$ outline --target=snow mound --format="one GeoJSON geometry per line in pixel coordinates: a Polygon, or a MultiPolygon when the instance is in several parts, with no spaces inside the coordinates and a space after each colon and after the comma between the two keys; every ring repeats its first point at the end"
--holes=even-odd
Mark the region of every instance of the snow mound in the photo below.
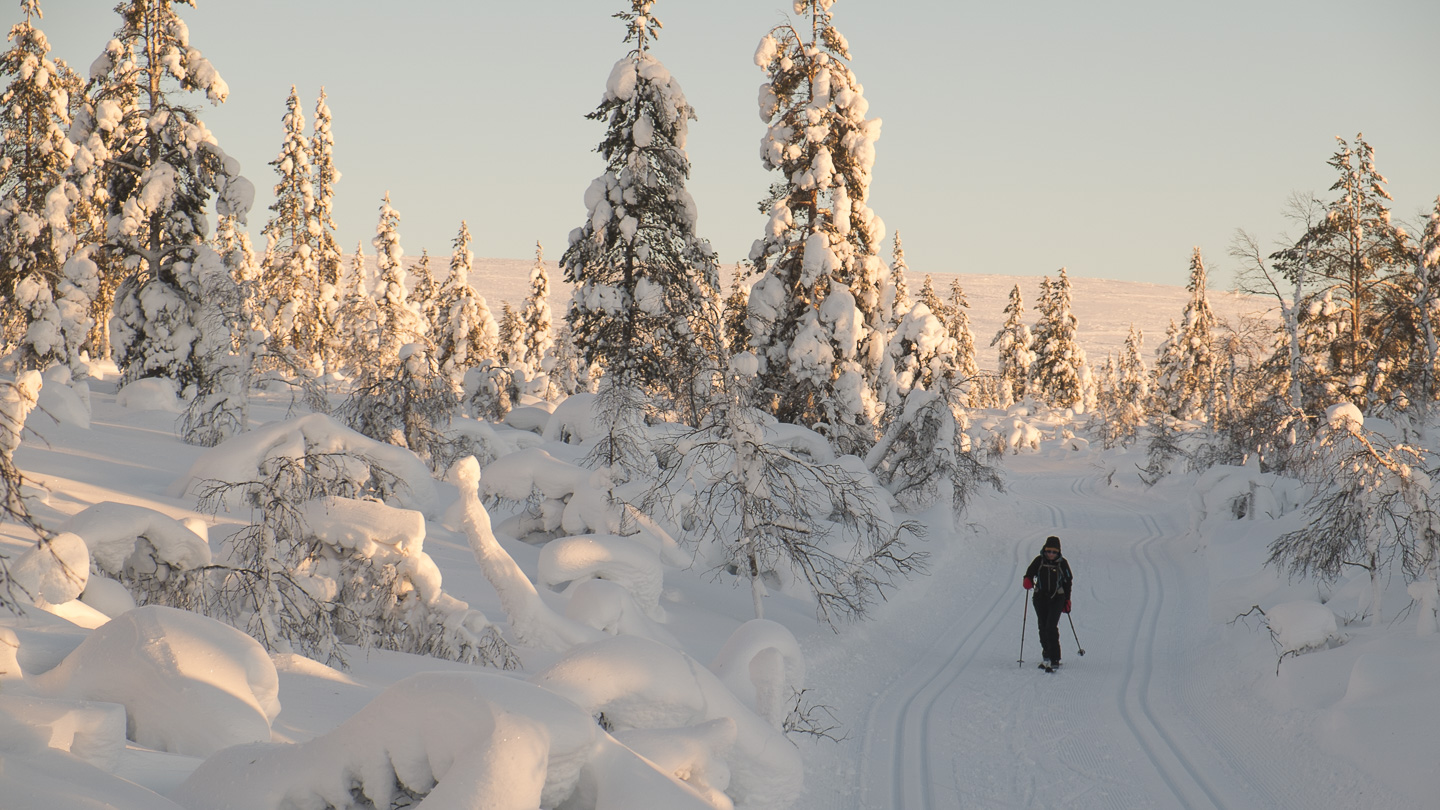
{"type": "Polygon", "coordinates": [[[6,810],[53,810],[60,807],[69,810],[181,810],[180,805],[132,782],[111,774],[69,754],[48,748],[17,750],[0,741],[0,793],[6,810]]]}
{"type": "Polygon", "coordinates": [[[74,533],[64,532],[51,539],[42,541],[17,559],[11,569],[12,582],[24,590],[34,601],[52,604],[60,604],[76,599],[85,589],[90,569],[90,557],[84,541],[74,533]]]}
{"type": "Polygon", "coordinates": [[[803,654],[793,634],[784,626],[770,620],[754,619],[743,624],[733,632],[712,663],[711,670],[736,695],[746,702],[750,708],[777,728],[781,726],[788,713],[788,706],[793,696],[803,689],[806,671],[803,654]]]}
{"type": "Polygon", "coordinates": [[[125,707],[128,737],[147,748],[205,757],[227,746],[270,739],[270,724],[279,711],[277,673],[262,645],[242,632],[201,615],[159,606],[147,606],[125,613],[92,632],[57,668],[29,680],[40,694],[50,697],[118,703],[125,707]]]}
{"type": "Polygon", "coordinates": [[[137,380],[126,385],[117,392],[116,401],[120,407],[135,411],[155,411],[173,413],[182,413],[186,405],[179,399],[175,381],[164,377],[154,377],[137,380]]]}
{"type": "Polygon", "coordinates": [[[1306,600],[1297,600],[1276,605],[1265,611],[1267,623],[1284,653],[1297,653],[1330,646],[1332,642],[1343,640],[1339,632],[1335,615],[1331,609],[1317,602],[1306,600]]]}
{"type": "Polygon", "coordinates": [[[493,673],[421,673],[401,680],[329,734],[298,745],[260,744],[228,749],[207,760],[171,795],[191,810],[273,807],[392,807],[401,798],[426,796],[426,805],[516,810],[558,806],[615,810],[622,808],[707,806],[673,780],[609,740],[590,715],[572,703],[538,686],[493,673]],[[583,779],[591,786],[589,802],[573,798],[583,779]],[[631,769],[613,768],[615,759],[631,759],[631,769]],[[653,781],[638,778],[634,769],[648,771],[653,781]]]}
{"type": "Polygon", "coordinates": [[[70,700],[60,700],[26,695],[0,694],[0,746],[14,750],[38,750],[46,748],[66,752],[103,770],[112,771],[126,745],[126,718],[124,708],[118,704],[70,700]]]}
{"type": "Polygon", "coordinates": [[[213,559],[206,537],[195,530],[204,530],[203,522],[177,520],[155,510],[131,504],[104,502],[92,506],[75,515],[64,524],[64,530],[79,536],[102,571],[113,576],[124,574],[156,575],[164,567],[181,570],[189,570],[209,565],[213,559]]]}
{"type": "Polygon", "coordinates": [[[44,384],[39,392],[36,409],[31,415],[31,419],[38,413],[45,417],[53,424],[71,426],[89,430],[91,422],[91,412],[88,382],[72,384],[68,367],[58,365],[46,370],[43,375],[44,384]]]}
{"type": "Polygon", "coordinates": [[[663,569],[655,551],[623,537],[608,535],[591,535],[557,539],[546,544],[541,550],[538,563],[539,584],[553,588],[567,583],[598,579],[614,582],[630,593],[648,617],[656,621],[664,621],[665,613],[658,603],[663,587],[663,569]]]}
{"type": "MultiPolygon", "coordinates": [[[[737,804],[747,807],[786,807],[800,794],[803,772],[799,750],[776,728],[745,706],[718,677],[683,653],[656,642],[634,636],[617,636],[577,647],[531,680],[575,702],[592,715],[603,713],[617,733],[637,729],[669,729],[690,727],[727,717],[736,724],[735,746],[727,764],[732,778],[725,793],[737,804]]],[[[704,770],[713,773],[720,765],[714,764],[704,770]]]]}
{"type": "Polygon", "coordinates": [[[605,427],[597,418],[595,411],[596,395],[591,393],[577,393],[568,397],[557,405],[547,420],[542,435],[546,441],[558,441],[573,444],[579,444],[605,432],[605,427]]]}
{"type": "MultiPolygon", "coordinates": [[[[415,509],[430,517],[439,517],[439,500],[434,480],[425,464],[409,450],[373,440],[322,414],[311,414],[265,426],[234,437],[203,453],[192,465],[188,473],[172,486],[170,494],[175,497],[196,493],[205,481],[237,483],[260,480],[262,466],[267,459],[279,457],[297,459],[309,454],[345,454],[355,457],[360,468],[352,471],[359,485],[369,479],[370,467],[379,467],[396,476],[403,484],[392,496],[402,507],[415,509]]],[[[238,508],[241,494],[237,492],[226,503],[231,508],[238,508]]]]}

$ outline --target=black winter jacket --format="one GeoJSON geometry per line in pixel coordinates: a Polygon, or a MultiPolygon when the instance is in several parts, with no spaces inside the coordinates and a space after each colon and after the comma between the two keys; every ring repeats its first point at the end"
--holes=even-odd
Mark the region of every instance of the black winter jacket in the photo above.
{"type": "Polygon", "coordinates": [[[1047,561],[1042,554],[1034,559],[1027,569],[1025,575],[1033,580],[1035,595],[1049,598],[1058,597],[1068,598],[1073,589],[1073,576],[1067,560],[1061,555],[1057,556],[1054,561],[1047,561]]]}

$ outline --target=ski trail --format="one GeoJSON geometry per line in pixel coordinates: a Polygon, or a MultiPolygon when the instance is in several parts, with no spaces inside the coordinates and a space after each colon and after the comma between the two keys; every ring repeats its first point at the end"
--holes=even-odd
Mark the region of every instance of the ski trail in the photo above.
{"type": "Polygon", "coordinates": [[[1225,806],[1164,727],[1153,708],[1150,698],[1157,638],[1164,607],[1165,589],[1161,587],[1161,577],[1152,557],[1150,547],[1165,536],[1152,517],[1120,504],[1139,518],[1147,533],[1132,547],[1132,558],[1143,575],[1142,599],[1133,629],[1126,669],[1117,690],[1117,703],[1122,717],[1156,770],[1183,807],[1195,808],[1207,805],[1224,810],[1225,806]]]}
{"type": "MultiPolygon", "coordinates": [[[[1011,575],[988,598],[989,604],[981,618],[944,646],[935,649],[920,668],[912,668],[905,678],[890,685],[872,705],[867,717],[863,759],[870,763],[886,757],[889,762],[891,808],[931,807],[931,758],[927,747],[932,738],[930,723],[936,702],[974,659],[984,643],[1001,623],[1000,618],[1007,614],[1014,601],[1012,584],[1018,580],[1025,564],[1018,545],[1012,555],[1011,575]],[[888,739],[876,736],[872,730],[885,725],[881,717],[893,693],[901,689],[907,690],[889,724],[888,739]],[[885,751],[875,751],[878,744],[885,751]]],[[[862,783],[862,795],[870,787],[862,783]]]]}

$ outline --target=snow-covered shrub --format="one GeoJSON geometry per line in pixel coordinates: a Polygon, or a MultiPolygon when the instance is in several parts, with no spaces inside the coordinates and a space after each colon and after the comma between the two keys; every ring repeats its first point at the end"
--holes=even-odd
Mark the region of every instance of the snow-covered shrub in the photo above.
{"type": "Polygon", "coordinates": [[[68,532],[42,539],[18,558],[10,568],[9,579],[37,603],[61,604],[77,598],[85,589],[89,576],[89,554],[85,544],[79,537],[68,532]]]}
{"type": "Polygon", "coordinates": [[[550,539],[557,532],[573,535],[596,533],[613,535],[621,534],[626,522],[626,514],[613,495],[614,483],[609,469],[593,471],[555,457],[538,446],[504,456],[487,466],[483,486],[485,495],[515,503],[525,503],[531,507],[506,523],[512,535],[520,539],[550,539]]]}
{"type": "MultiPolygon", "coordinates": [[[[183,476],[170,489],[172,497],[196,494],[204,482],[247,482],[261,479],[266,462],[279,457],[299,461],[308,456],[331,458],[333,462],[314,469],[315,474],[335,474],[331,493],[351,497],[378,497],[399,507],[416,509],[429,516],[438,516],[439,500],[430,470],[409,451],[363,436],[324,414],[312,414],[268,425],[230,439],[202,453],[183,476]]],[[[240,508],[246,504],[246,491],[243,487],[227,490],[225,508],[240,508]]]]}
{"type": "Polygon", "coordinates": [[[42,696],[124,704],[129,737],[141,746],[193,756],[206,756],[231,745],[270,739],[270,723],[279,712],[277,671],[263,648],[249,637],[214,620],[185,611],[152,605],[128,612],[92,632],[58,667],[29,679],[42,696]]]}
{"type": "Polygon", "coordinates": [[[888,506],[888,496],[859,459],[849,456],[823,463],[791,451],[773,439],[762,415],[744,405],[755,365],[754,357],[744,352],[731,362],[725,400],[714,407],[715,421],[679,441],[680,462],[662,472],[648,500],[665,511],[699,549],[702,560],[750,581],[756,617],[763,618],[763,599],[767,586],[782,586],[786,580],[797,583],[816,602],[819,615],[827,621],[861,618],[893,577],[921,569],[925,555],[905,549],[904,534],[917,531],[913,522],[896,522],[888,506]]]}
{"type": "Polygon", "coordinates": [[[977,456],[978,448],[974,447],[945,396],[914,388],[905,398],[903,405],[880,440],[866,457],[866,465],[904,509],[914,512],[929,508],[941,497],[942,487],[949,485],[953,515],[958,519],[972,496],[983,484],[1000,488],[1000,480],[994,469],[977,456]]]}
{"type": "Polygon", "coordinates": [[[787,628],[777,623],[761,619],[752,619],[735,630],[727,640],[711,665],[710,670],[754,711],[779,729],[786,716],[788,704],[804,687],[806,666],[799,644],[787,628]]]}
{"type": "Polygon", "coordinates": [[[101,573],[123,584],[140,605],[154,603],[181,606],[191,604],[200,585],[201,571],[212,562],[211,550],[199,520],[180,521],[149,508],[128,504],[105,502],[91,506],[69,519],[61,528],[82,538],[95,568],[101,573]]]}
{"type": "Polygon", "coordinates": [[[510,367],[490,358],[485,358],[465,372],[463,384],[463,399],[464,411],[473,418],[493,422],[501,422],[510,410],[515,397],[515,374],[510,367]]]}
{"type": "Polygon", "coordinates": [[[397,509],[380,503],[329,496],[313,500],[300,507],[309,553],[292,573],[308,593],[323,595],[323,601],[344,606],[345,621],[336,624],[337,636],[346,643],[513,669],[518,663],[506,643],[485,616],[442,590],[441,572],[423,548],[425,521],[421,513],[397,509]]]}
{"type": "Polygon", "coordinates": [[[1296,455],[1292,468],[1312,491],[1304,509],[1308,519],[1303,526],[1278,537],[1271,545],[1268,564],[1284,568],[1289,574],[1315,576],[1327,581],[1337,580],[1348,566],[1368,571],[1371,586],[1367,604],[1362,606],[1377,624],[1381,619],[1381,601],[1388,570],[1397,557],[1434,555],[1436,541],[1434,514],[1437,510],[1426,468],[1435,466],[1433,453],[1389,434],[1382,423],[1372,426],[1352,403],[1331,406],[1324,421],[1296,455]]]}
{"type": "Polygon", "coordinates": [[[373,439],[409,449],[427,461],[435,472],[447,469],[453,459],[443,432],[460,405],[448,379],[440,373],[438,365],[423,345],[411,342],[400,349],[397,364],[385,373],[364,380],[340,410],[341,417],[358,432],[373,439]]]}
{"type": "Polygon", "coordinates": [[[1298,600],[1275,605],[1264,612],[1266,622],[1282,655],[1292,655],[1325,648],[1344,641],[1339,631],[1335,614],[1326,606],[1314,601],[1298,600]]]}

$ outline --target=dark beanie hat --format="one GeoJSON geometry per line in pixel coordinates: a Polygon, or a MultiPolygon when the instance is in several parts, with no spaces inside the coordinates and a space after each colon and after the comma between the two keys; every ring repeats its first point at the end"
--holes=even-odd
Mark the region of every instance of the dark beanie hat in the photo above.
{"type": "Polygon", "coordinates": [[[1046,540],[1042,548],[1042,552],[1045,549],[1054,549],[1057,551],[1061,551],[1061,543],[1059,538],[1055,536],[1049,536],[1046,540]]]}

